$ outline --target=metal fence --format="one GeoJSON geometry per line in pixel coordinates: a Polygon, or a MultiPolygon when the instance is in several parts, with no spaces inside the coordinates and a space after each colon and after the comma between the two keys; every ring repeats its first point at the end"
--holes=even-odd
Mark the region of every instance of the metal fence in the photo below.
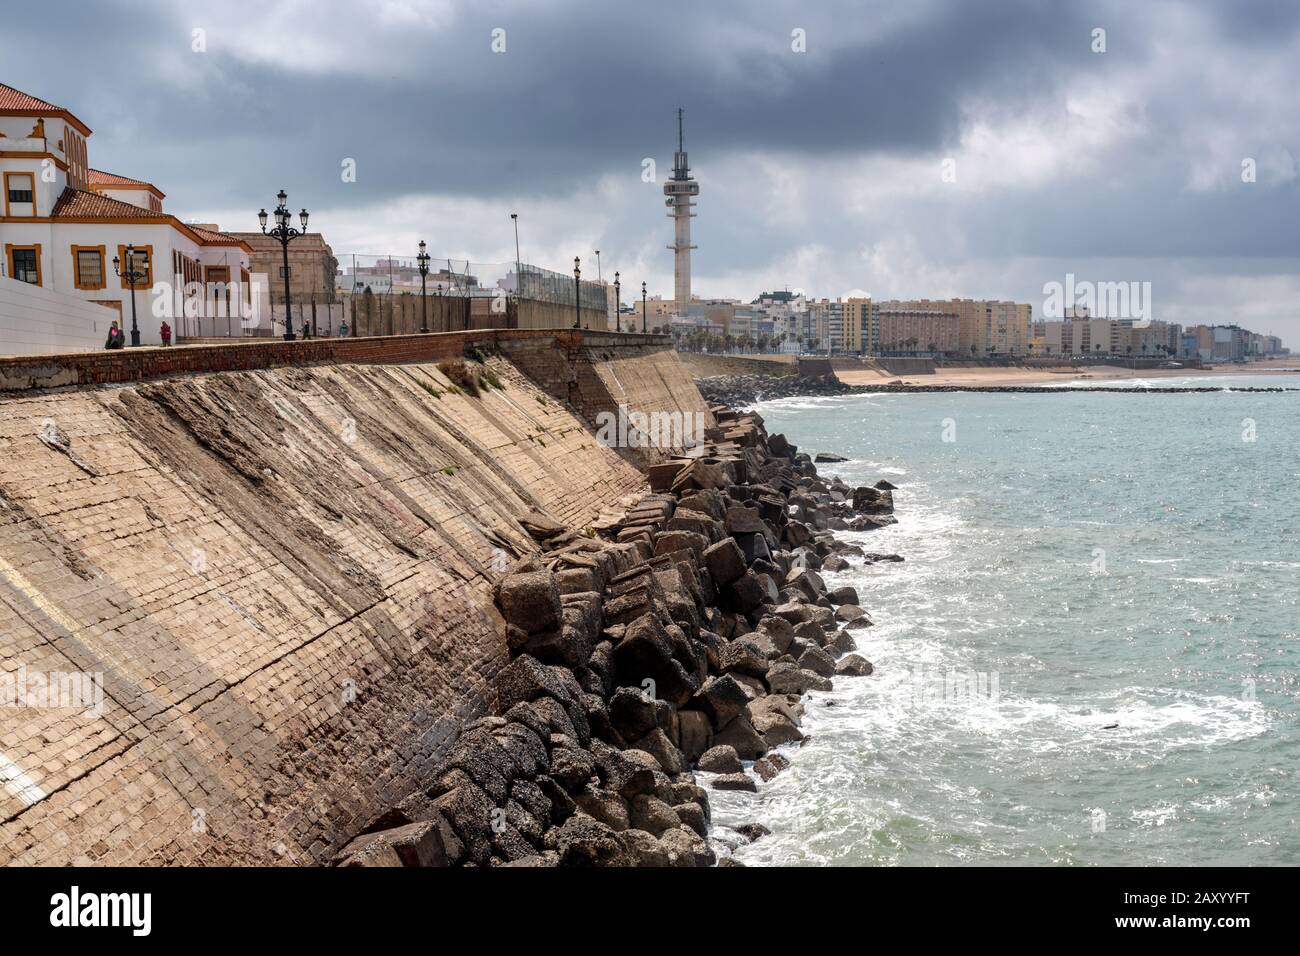
{"type": "MultiPolygon", "coordinates": [[[[573,275],[557,272],[528,263],[489,263],[460,259],[431,257],[425,286],[430,294],[449,294],[476,298],[517,297],[538,302],[572,306],[574,302],[575,284],[573,275]]],[[[363,293],[368,287],[373,294],[420,293],[421,277],[415,256],[345,254],[338,258],[340,272],[335,289],[341,293],[363,293]]],[[[589,273],[578,283],[580,307],[585,310],[607,310],[609,285],[599,273],[593,277],[589,273]]]]}
{"type": "MultiPolygon", "coordinates": [[[[577,321],[589,328],[605,328],[613,312],[607,283],[584,278],[578,284],[579,313],[574,313],[575,278],[527,263],[484,263],[467,260],[431,257],[427,275],[421,276],[415,256],[340,254],[333,288],[290,296],[289,312],[296,334],[306,330],[319,337],[412,334],[427,326],[431,333],[479,328],[570,327],[577,321]]],[[[282,294],[272,286],[261,299],[256,322],[241,322],[239,318],[177,320],[176,335],[181,340],[241,337],[280,337],[285,332],[285,308],[282,294]]]]}

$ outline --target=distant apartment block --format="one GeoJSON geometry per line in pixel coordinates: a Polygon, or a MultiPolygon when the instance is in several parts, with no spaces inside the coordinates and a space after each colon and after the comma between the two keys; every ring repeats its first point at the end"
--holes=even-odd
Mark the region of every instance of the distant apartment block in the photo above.
{"type": "Polygon", "coordinates": [[[886,354],[949,355],[958,353],[960,340],[960,319],[956,313],[924,309],[895,309],[882,303],[877,313],[879,330],[876,345],[872,351],[886,354]]]}

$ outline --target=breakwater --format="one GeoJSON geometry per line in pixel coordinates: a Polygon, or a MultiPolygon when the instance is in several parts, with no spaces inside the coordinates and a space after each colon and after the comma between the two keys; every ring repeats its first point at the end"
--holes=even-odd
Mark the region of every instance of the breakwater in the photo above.
{"type": "MultiPolygon", "coordinates": [[[[709,844],[709,792],[699,785],[691,769],[706,771],[712,790],[753,790],[791,765],[779,747],[801,743],[802,694],[832,690],[832,678],[869,676],[873,665],[855,651],[854,631],[872,625],[853,588],[827,589],[817,569],[844,569],[854,560],[887,559],[836,540],[830,528],[872,528],[893,522],[891,485],[856,488],[819,478],[811,458],[779,435],[768,437],[760,417],[715,406],[708,443],[649,469],[653,490],[620,516],[586,532],[549,522],[529,526],[542,550],[513,564],[493,589],[512,659],[494,678],[494,713],[470,724],[423,788],[387,810],[336,857],[345,866],[448,864],[534,866],[572,865],[696,866],[735,862],[709,844]]],[[[735,829],[747,841],[761,838],[767,828],[755,821],[735,829]]]]}

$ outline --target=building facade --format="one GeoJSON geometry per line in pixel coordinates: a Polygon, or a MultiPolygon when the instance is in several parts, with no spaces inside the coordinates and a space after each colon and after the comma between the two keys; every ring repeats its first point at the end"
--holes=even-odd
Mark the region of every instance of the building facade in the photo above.
{"type": "Polygon", "coordinates": [[[250,277],[250,247],[241,240],[212,228],[187,224],[163,211],[163,192],[148,182],[90,168],[90,128],[66,109],[0,84],[0,274],[113,309],[129,333],[134,309],[141,344],[160,344],[162,323],[168,322],[175,336],[225,323],[225,329],[238,331],[253,309],[256,291],[250,277]],[[134,285],[114,270],[113,259],[118,258],[120,271],[141,273],[134,285]]]}
{"type": "Polygon", "coordinates": [[[869,351],[890,354],[935,355],[950,355],[958,353],[960,340],[960,317],[954,313],[935,310],[886,308],[883,304],[877,311],[879,332],[875,347],[869,351]]]}
{"type": "Polygon", "coordinates": [[[871,353],[878,349],[880,329],[879,324],[879,310],[870,297],[849,297],[842,302],[842,334],[844,351],[859,354],[871,353]]]}
{"type": "MultiPolygon", "coordinates": [[[[334,302],[339,264],[331,248],[320,233],[308,233],[291,241],[288,247],[289,271],[289,293],[294,302],[315,301],[325,303],[334,302]]],[[[243,242],[250,248],[250,272],[268,276],[268,289],[273,303],[284,303],[284,251],[280,241],[259,232],[230,232],[226,234],[243,242]]],[[[415,289],[419,286],[417,275],[415,289]]]]}

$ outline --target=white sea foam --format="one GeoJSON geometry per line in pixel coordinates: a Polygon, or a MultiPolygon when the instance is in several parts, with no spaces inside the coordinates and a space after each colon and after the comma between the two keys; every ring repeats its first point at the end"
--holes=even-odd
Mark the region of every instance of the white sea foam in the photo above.
{"type": "MultiPolygon", "coordinates": [[[[793,765],[754,794],[710,792],[717,824],[761,821],[775,832],[734,852],[745,863],[1225,863],[1298,862],[1291,801],[1281,799],[1300,751],[1292,675],[1296,667],[1294,571],[1300,564],[1300,536],[1284,516],[1293,461],[1244,459],[1233,431],[1219,448],[1204,430],[1229,410],[1221,393],[1180,394],[1174,406],[1134,397],[1103,403],[1086,394],[1010,400],[1000,395],[961,396],[956,443],[942,443],[938,423],[955,409],[952,395],[892,396],[876,410],[846,399],[793,413],[767,412],[768,425],[804,448],[835,451],[853,459],[822,468],[859,485],[897,470],[910,476],[894,493],[898,523],[879,530],[838,535],[870,551],[897,552],[907,559],[822,574],[829,586],[852,585],[877,625],[852,632],[860,652],[876,665],[870,678],[836,678],[835,689],[806,699],[807,746],[787,748],[793,765]],[[916,694],[913,680],[917,674],[998,673],[998,696],[916,694]],[[1101,835],[1090,828],[1090,809],[1103,810],[1111,823],[1101,835]],[[1090,573],[1095,548],[1105,549],[1109,574],[1090,573]],[[1231,495],[1207,492],[1206,475],[1230,482],[1231,495]],[[1243,699],[1242,674],[1258,678],[1257,699],[1243,699]]],[[[1271,422],[1270,443],[1300,448],[1296,395],[1235,395],[1231,411],[1271,422]]]]}

